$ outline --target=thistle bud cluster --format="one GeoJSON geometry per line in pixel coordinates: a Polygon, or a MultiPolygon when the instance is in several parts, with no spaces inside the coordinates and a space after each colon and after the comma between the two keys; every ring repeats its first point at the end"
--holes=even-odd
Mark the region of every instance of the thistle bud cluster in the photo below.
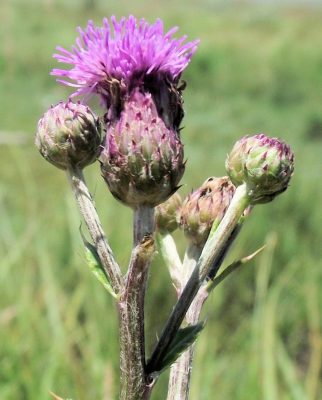
{"type": "Polygon", "coordinates": [[[235,187],[231,182],[228,177],[224,177],[218,178],[214,177],[210,177],[196,190],[194,192],[187,196],[183,203],[179,217],[180,227],[188,238],[197,246],[203,246],[206,242],[211,229],[214,223],[219,224],[223,217],[231,201],[235,191],[235,187]]]}

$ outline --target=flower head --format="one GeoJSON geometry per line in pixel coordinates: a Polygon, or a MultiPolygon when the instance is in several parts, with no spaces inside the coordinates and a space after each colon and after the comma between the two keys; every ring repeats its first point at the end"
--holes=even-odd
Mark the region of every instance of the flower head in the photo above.
{"type": "Polygon", "coordinates": [[[177,28],[164,33],[162,20],[158,20],[152,25],[148,24],[145,19],[137,20],[134,16],[117,21],[115,17],[104,19],[102,27],[96,27],[91,20],[85,31],[79,28],[79,36],[70,52],[58,46],[58,53],[53,56],[60,62],[72,65],[70,69],[53,69],[52,75],[58,76],[60,82],[77,88],[74,95],[99,94],[106,111],[104,118],[106,125],[106,136],[100,160],[102,172],[112,194],[121,201],[133,207],[143,204],[154,206],[166,200],[176,189],[184,171],[183,152],[179,129],[183,114],[181,93],[184,87],[179,82],[181,74],[188,64],[197,47],[198,41],[186,42],[186,35],[176,40],[173,36],[177,28]]]}
{"type": "Polygon", "coordinates": [[[211,229],[214,223],[219,224],[223,218],[235,192],[235,187],[227,176],[219,178],[214,177],[210,177],[196,190],[194,192],[187,196],[183,203],[179,216],[179,223],[185,234],[196,246],[203,246],[206,242],[211,229]]]}
{"type": "Polygon", "coordinates": [[[78,88],[74,95],[93,93],[99,93],[106,103],[110,103],[113,90],[122,90],[129,91],[133,86],[147,84],[146,78],[156,77],[161,75],[172,81],[177,81],[189,62],[197,47],[198,41],[186,42],[186,36],[176,39],[172,36],[177,30],[176,26],[164,34],[163,22],[158,19],[152,26],[144,19],[138,20],[133,16],[121,18],[119,23],[113,15],[109,20],[104,18],[102,27],[97,27],[90,20],[85,31],[78,27],[79,36],[76,41],[76,45],[69,51],[61,47],[57,47],[58,53],[54,55],[58,62],[72,65],[71,69],[54,69],[51,74],[58,77],[59,82],[78,88]]]}
{"type": "Polygon", "coordinates": [[[294,170],[294,155],[289,146],[284,142],[277,138],[269,137],[263,134],[257,134],[253,136],[246,136],[237,141],[234,146],[226,161],[226,170],[232,181],[237,186],[246,183],[249,190],[249,194],[252,204],[263,203],[273,200],[274,197],[286,190],[294,170]]]}
{"type": "Polygon", "coordinates": [[[35,143],[43,157],[57,167],[62,169],[66,169],[73,165],[82,168],[94,162],[99,154],[101,139],[101,126],[99,120],[87,106],[69,101],[67,103],[61,102],[49,109],[38,122],[38,126],[35,143]]]}
{"type": "Polygon", "coordinates": [[[174,130],[167,128],[163,121],[158,115],[155,105],[150,94],[142,93],[138,89],[131,94],[118,120],[113,124],[109,126],[100,158],[102,174],[111,192],[117,199],[134,208],[141,205],[155,206],[163,202],[177,190],[179,182],[184,172],[183,151],[183,146],[178,135],[174,130]]]}

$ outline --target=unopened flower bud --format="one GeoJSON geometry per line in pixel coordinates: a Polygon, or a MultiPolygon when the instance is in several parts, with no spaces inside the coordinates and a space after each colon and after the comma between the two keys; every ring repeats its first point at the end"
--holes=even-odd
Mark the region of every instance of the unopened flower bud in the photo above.
{"type": "Polygon", "coordinates": [[[264,203],[271,201],[276,196],[286,190],[294,169],[294,156],[289,146],[284,142],[277,138],[272,138],[262,134],[258,134],[253,136],[246,136],[236,142],[226,161],[226,169],[229,176],[233,183],[237,186],[246,183],[251,204],[264,203]]]}
{"type": "Polygon", "coordinates": [[[175,130],[168,128],[159,116],[151,95],[147,93],[142,93],[136,88],[125,102],[119,118],[108,125],[105,144],[100,157],[102,174],[108,185],[111,192],[117,199],[134,208],[140,205],[144,205],[153,207],[163,202],[177,190],[178,184],[184,172],[183,147],[178,134],[175,130]]]}
{"type": "Polygon", "coordinates": [[[178,226],[178,212],[182,204],[182,200],[180,195],[176,192],[166,201],[157,206],[155,210],[155,215],[156,227],[159,231],[164,232],[173,232],[178,226]]]}
{"type": "Polygon", "coordinates": [[[233,196],[235,191],[235,187],[231,182],[228,177],[217,178],[215,177],[210,177],[201,186],[201,187],[188,196],[184,201],[181,209],[179,222],[181,227],[188,238],[197,246],[203,246],[207,240],[209,234],[212,227],[213,223],[219,224],[224,216],[233,196]]]}
{"type": "Polygon", "coordinates": [[[45,159],[57,167],[62,169],[66,169],[72,166],[76,166],[82,168],[94,162],[97,158],[101,142],[101,126],[99,120],[87,106],[69,101],[67,103],[61,102],[49,109],[38,122],[38,127],[36,135],[35,143],[41,154],[45,159]]]}

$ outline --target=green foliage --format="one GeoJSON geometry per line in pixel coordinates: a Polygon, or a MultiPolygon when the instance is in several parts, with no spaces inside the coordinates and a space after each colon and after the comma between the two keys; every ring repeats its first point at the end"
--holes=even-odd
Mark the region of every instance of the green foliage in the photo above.
{"type": "Polygon", "coordinates": [[[84,244],[87,263],[90,270],[96,278],[111,295],[115,298],[118,297],[113,290],[109,281],[107,274],[106,274],[102,265],[98,254],[94,245],[87,241],[80,228],[80,233],[84,244]]]}
{"type": "Polygon", "coordinates": [[[231,274],[242,266],[249,262],[255,257],[262,251],[264,250],[265,246],[263,246],[257,250],[253,253],[248,256],[244,257],[241,259],[235,261],[231,264],[226,267],[222,272],[213,279],[208,281],[207,288],[208,293],[209,293],[213,290],[231,274]]]}
{"type": "Polygon", "coordinates": [[[172,341],[168,350],[164,357],[160,362],[160,366],[156,367],[156,372],[160,372],[163,371],[172,365],[182,353],[190,347],[196,340],[198,336],[203,329],[205,325],[202,321],[195,325],[190,325],[184,328],[179,329],[177,333],[172,341]]]}
{"type": "MultiPolygon", "coordinates": [[[[84,26],[89,17],[99,23],[104,15],[132,13],[153,20],[157,17],[165,18],[166,29],[176,25],[191,38],[200,37],[201,44],[184,77],[188,83],[184,96],[186,113],[182,135],[188,161],[181,194],[198,187],[208,176],[223,176],[225,155],[240,136],[262,131],[272,136],[279,136],[291,144],[296,156],[295,173],[289,189],[270,204],[256,207],[227,259],[227,265],[266,242],[268,249],[255,259],[251,268],[242,268],[215,289],[205,308],[208,323],[197,341],[191,393],[192,400],[221,400],[288,400],[299,399],[318,400],[322,395],[321,379],[322,235],[321,220],[322,74],[321,27],[322,10],[318,7],[260,8],[230,1],[188,0],[149,2],[145,0],[133,4],[125,1],[4,0],[0,2],[0,157],[1,169],[0,192],[0,400],[50,400],[49,391],[79,400],[116,398],[118,387],[118,347],[117,318],[112,299],[95,279],[89,279],[78,229],[80,218],[63,172],[43,161],[33,144],[36,122],[49,105],[67,97],[70,90],[56,84],[48,72],[57,64],[51,57],[57,44],[69,47],[74,42],[77,25],[84,26]]],[[[109,193],[100,176],[98,164],[84,170],[109,240],[119,262],[125,266],[130,255],[131,239],[131,211],[116,202],[109,193]]],[[[160,330],[175,301],[175,294],[161,260],[158,256],[151,269],[147,303],[147,345],[149,354],[155,342],[155,332],[160,330]]],[[[157,384],[152,400],[166,399],[166,373],[157,384]]],[[[185,240],[178,234],[180,249],[184,248],[185,240]]]]}

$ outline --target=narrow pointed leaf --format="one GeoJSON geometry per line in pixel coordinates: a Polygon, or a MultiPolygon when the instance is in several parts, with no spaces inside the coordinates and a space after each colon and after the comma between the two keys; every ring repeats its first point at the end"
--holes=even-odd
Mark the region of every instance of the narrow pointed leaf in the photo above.
{"type": "Polygon", "coordinates": [[[265,249],[266,245],[265,245],[260,248],[250,255],[243,258],[234,262],[227,267],[220,275],[209,281],[206,288],[208,292],[209,293],[233,272],[237,270],[238,268],[247,263],[257,256],[259,253],[265,249]]]}
{"type": "Polygon", "coordinates": [[[191,325],[181,329],[179,329],[176,335],[171,343],[167,353],[162,360],[159,367],[156,371],[162,371],[172,365],[182,353],[186,350],[193,344],[204,327],[204,322],[200,322],[195,325],[191,325]]]}
{"type": "Polygon", "coordinates": [[[89,268],[96,278],[113,297],[118,297],[115,293],[112,288],[108,278],[103,268],[98,254],[96,249],[94,245],[87,241],[84,235],[80,229],[81,236],[85,247],[85,252],[87,263],[89,268]]]}

